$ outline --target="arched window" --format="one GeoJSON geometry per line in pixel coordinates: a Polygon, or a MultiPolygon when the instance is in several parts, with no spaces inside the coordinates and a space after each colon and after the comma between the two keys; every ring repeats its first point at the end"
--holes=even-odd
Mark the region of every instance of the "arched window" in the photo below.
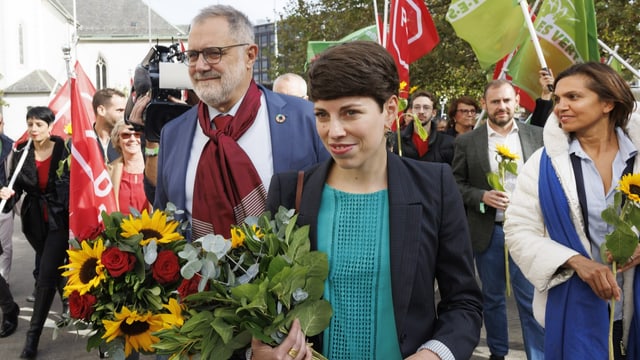
{"type": "Polygon", "coordinates": [[[106,62],[102,56],[100,55],[97,60],[96,63],[96,88],[98,89],[102,89],[107,87],[107,71],[106,62]]]}

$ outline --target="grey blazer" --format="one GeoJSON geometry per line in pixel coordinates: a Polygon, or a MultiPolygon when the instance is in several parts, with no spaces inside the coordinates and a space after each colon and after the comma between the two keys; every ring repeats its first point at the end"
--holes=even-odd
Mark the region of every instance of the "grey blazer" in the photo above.
{"type": "MultiPolygon", "coordinates": [[[[486,180],[486,174],[491,171],[489,159],[487,125],[485,124],[469,132],[456,137],[453,162],[453,172],[465,205],[471,238],[473,251],[477,253],[484,251],[489,245],[496,214],[496,209],[489,206],[484,206],[484,214],[481,210],[482,197],[484,192],[492,189],[486,180]]],[[[535,150],[543,146],[542,128],[518,122],[519,135],[523,154],[523,161],[527,160],[535,150]]]]}

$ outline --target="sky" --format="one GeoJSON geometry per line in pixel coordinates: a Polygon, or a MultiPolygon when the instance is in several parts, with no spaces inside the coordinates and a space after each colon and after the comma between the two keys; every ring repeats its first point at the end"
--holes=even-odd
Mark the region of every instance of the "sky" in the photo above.
{"type": "Polygon", "coordinates": [[[278,15],[284,12],[285,5],[291,0],[143,0],[150,5],[152,9],[169,21],[175,25],[189,24],[192,18],[203,8],[210,5],[219,4],[230,5],[246,14],[255,25],[259,20],[267,19],[272,20],[277,17],[274,14],[274,8],[278,15]]]}

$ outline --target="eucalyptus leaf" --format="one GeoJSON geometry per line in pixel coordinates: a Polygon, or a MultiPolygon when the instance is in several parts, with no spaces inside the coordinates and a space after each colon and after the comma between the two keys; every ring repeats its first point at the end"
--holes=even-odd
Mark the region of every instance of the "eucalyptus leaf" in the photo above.
{"type": "Polygon", "coordinates": [[[156,241],[153,239],[143,248],[144,252],[144,259],[146,264],[149,265],[155,263],[158,254],[156,241]]]}
{"type": "Polygon", "coordinates": [[[183,259],[190,261],[198,259],[198,255],[199,253],[198,251],[193,245],[189,244],[185,244],[185,245],[182,251],[178,252],[178,256],[183,259]]]}
{"type": "Polygon", "coordinates": [[[202,267],[202,262],[199,260],[191,260],[182,267],[180,271],[181,275],[184,279],[191,279],[195,274],[195,273],[199,272],[202,267]]]}

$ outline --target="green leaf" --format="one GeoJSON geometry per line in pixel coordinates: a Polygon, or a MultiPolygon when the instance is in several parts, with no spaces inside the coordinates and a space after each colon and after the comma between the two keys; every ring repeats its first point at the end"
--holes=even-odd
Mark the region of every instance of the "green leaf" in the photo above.
{"type": "Polygon", "coordinates": [[[628,224],[623,223],[619,226],[611,233],[605,236],[606,246],[615,261],[620,264],[626,263],[628,259],[634,252],[638,244],[638,236],[633,232],[628,224]]]}
{"type": "Polygon", "coordinates": [[[328,301],[324,300],[318,300],[316,301],[307,301],[299,304],[287,314],[287,318],[292,320],[298,318],[300,322],[302,330],[306,336],[314,336],[322,332],[328,327],[332,313],[332,308],[328,301]]]}
{"type": "Polygon", "coordinates": [[[495,173],[491,172],[487,174],[487,181],[491,188],[498,191],[505,191],[503,185],[502,186],[499,176],[495,173]]]}
{"type": "Polygon", "coordinates": [[[223,343],[228,343],[232,339],[233,335],[233,327],[227,323],[222,319],[216,318],[211,322],[211,326],[216,332],[220,337],[223,343]]]}
{"type": "Polygon", "coordinates": [[[514,161],[508,161],[505,165],[505,170],[510,173],[517,176],[517,163],[514,161]]]}
{"type": "Polygon", "coordinates": [[[405,114],[405,116],[410,116],[413,118],[414,126],[414,130],[417,130],[418,135],[422,141],[426,141],[428,137],[428,132],[423,126],[420,120],[417,115],[413,114],[405,114]]]}

